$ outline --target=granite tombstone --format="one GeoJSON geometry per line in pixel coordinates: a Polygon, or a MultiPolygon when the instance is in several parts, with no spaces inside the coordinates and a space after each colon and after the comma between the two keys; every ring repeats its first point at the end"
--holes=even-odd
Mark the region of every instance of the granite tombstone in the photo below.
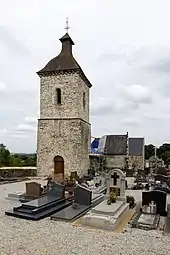
{"type": "Polygon", "coordinates": [[[167,193],[166,193],[162,191],[156,190],[151,190],[153,191],[146,192],[142,192],[142,206],[148,205],[146,206],[148,206],[152,203],[154,202],[156,205],[156,213],[159,214],[161,215],[159,216],[166,216],[167,212],[166,211],[166,207],[167,193]]]}
{"type": "MultiPolygon", "coordinates": [[[[68,207],[58,212],[51,216],[51,219],[54,220],[73,221],[81,216],[91,209],[92,205],[92,191],[80,185],[79,185],[75,188],[74,195],[74,203],[68,207]]],[[[98,194],[99,195],[94,194],[95,197],[94,200],[99,198],[102,196],[98,194]],[[98,198],[97,197],[98,195],[98,198]]]]}
{"type": "Polygon", "coordinates": [[[65,186],[54,181],[49,181],[48,184],[48,190],[47,195],[49,196],[64,197],[65,193],[65,186]]]}
{"type": "Polygon", "coordinates": [[[87,188],[83,187],[79,185],[75,188],[74,193],[74,201],[76,204],[83,205],[90,205],[92,200],[92,191],[87,188]]]}

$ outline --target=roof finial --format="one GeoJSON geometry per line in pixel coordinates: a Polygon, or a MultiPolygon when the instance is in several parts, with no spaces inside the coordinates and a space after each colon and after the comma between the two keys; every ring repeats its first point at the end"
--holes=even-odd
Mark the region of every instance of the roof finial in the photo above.
{"type": "Polygon", "coordinates": [[[68,22],[68,16],[66,19],[66,25],[65,30],[66,28],[66,33],[68,33],[69,27],[70,29],[68,22]]]}

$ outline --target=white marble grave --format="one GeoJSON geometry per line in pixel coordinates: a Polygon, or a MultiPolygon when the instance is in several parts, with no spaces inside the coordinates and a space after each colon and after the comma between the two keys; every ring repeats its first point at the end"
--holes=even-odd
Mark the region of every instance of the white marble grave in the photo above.
{"type": "Polygon", "coordinates": [[[103,202],[95,207],[82,218],[82,224],[88,226],[109,230],[115,230],[115,229],[122,220],[126,213],[129,209],[129,204],[125,203],[121,201],[117,201],[117,203],[112,203],[114,204],[108,205],[106,204],[106,200],[103,201],[103,202]]]}
{"type": "Polygon", "coordinates": [[[105,200],[95,207],[88,213],[82,218],[82,221],[83,225],[86,225],[98,228],[114,230],[123,218],[125,214],[129,209],[129,205],[126,201],[125,192],[125,176],[121,170],[119,169],[114,169],[109,172],[106,177],[107,193],[105,199],[105,200]],[[120,192],[119,197],[118,195],[116,203],[112,203],[111,205],[106,204],[110,194],[110,188],[118,188],[120,192]]]}

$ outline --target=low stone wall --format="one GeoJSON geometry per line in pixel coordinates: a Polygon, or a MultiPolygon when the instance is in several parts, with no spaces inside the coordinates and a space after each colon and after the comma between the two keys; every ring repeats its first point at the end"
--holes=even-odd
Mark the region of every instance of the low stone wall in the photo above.
{"type": "Polygon", "coordinates": [[[0,177],[3,178],[12,178],[27,177],[36,176],[37,174],[37,168],[35,167],[1,167],[0,170],[0,177]]]}

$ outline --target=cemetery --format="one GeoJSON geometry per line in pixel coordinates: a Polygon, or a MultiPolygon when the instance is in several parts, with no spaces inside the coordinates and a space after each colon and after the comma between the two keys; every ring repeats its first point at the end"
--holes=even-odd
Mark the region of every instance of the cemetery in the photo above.
{"type": "MultiPolygon", "coordinates": [[[[124,226],[122,230],[128,228],[132,229],[137,228],[143,230],[150,230],[163,229],[164,233],[169,233],[169,229],[170,201],[168,193],[169,185],[169,178],[157,174],[149,176],[143,180],[148,183],[141,189],[139,189],[142,198],[135,200],[135,191],[132,186],[128,188],[128,177],[126,177],[126,173],[119,169],[114,169],[107,173],[96,173],[92,176],[89,170],[89,179],[87,176],[80,178],[75,172],[65,179],[58,179],[58,183],[55,179],[46,180],[46,185],[41,186],[41,184],[34,181],[25,183],[25,188],[26,192],[19,192],[9,193],[5,200],[20,202],[19,206],[15,206],[9,210],[4,212],[7,216],[36,221],[48,218],[55,224],[56,221],[73,223],[79,222],[79,226],[113,231],[117,231],[124,221],[124,226]],[[168,188],[163,190],[161,188],[165,187],[165,183],[168,188]]],[[[137,182],[142,179],[138,176],[137,182]]],[[[133,184],[135,185],[135,178],[133,178],[133,184]]]]}

